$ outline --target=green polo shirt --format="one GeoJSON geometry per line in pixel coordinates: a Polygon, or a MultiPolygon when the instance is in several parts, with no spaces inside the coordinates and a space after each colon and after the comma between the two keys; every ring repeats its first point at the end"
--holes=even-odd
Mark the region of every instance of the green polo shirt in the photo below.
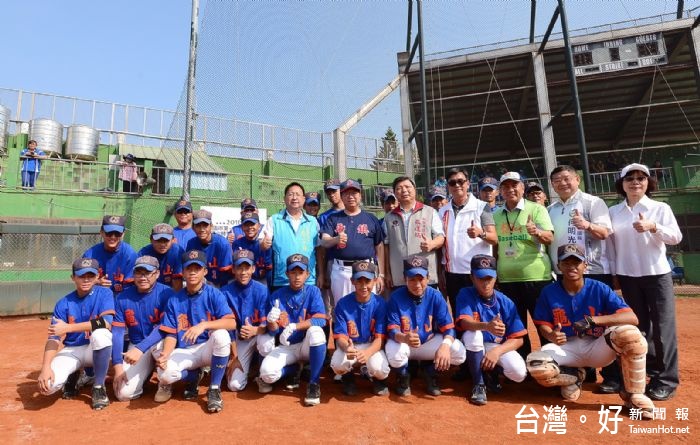
{"type": "Polygon", "coordinates": [[[513,210],[507,212],[505,205],[494,210],[493,216],[498,236],[498,261],[497,265],[498,281],[504,282],[551,281],[551,264],[546,247],[537,241],[535,237],[528,235],[526,227],[528,216],[532,216],[532,220],[541,231],[553,231],[553,227],[546,207],[522,199],[513,210]]]}

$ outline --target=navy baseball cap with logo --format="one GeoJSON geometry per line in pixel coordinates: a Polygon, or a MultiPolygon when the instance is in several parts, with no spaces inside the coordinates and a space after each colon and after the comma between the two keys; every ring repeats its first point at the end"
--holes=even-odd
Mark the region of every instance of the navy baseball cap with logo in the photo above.
{"type": "Polygon", "coordinates": [[[234,266],[238,266],[243,263],[247,263],[251,265],[255,265],[255,259],[254,254],[250,250],[244,249],[240,249],[233,252],[233,260],[234,266]]]}
{"type": "Polygon", "coordinates": [[[158,260],[152,256],[145,255],[138,258],[137,259],[133,268],[134,272],[137,269],[145,269],[150,272],[152,272],[159,269],[160,265],[158,260]]]}
{"type": "Polygon", "coordinates": [[[445,188],[437,187],[433,189],[431,197],[431,201],[438,199],[446,199],[447,195],[445,190],[443,189],[445,188]]]}
{"type": "Polygon", "coordinates": [[[305,195],[305,204],[307,205],[313,203],[320,205],[320,197],[318,193],[319,192],[307,192],[305,195]]]}
{"type": "Polygon", "coordinates": [[[173,237],[173,227],[166,223],[159,223],[154,226],[151,233],[151,238],[154,240],[158,240],[162,239],[171,240],[173,237]]]}
{"type": "Polygon", "coordinates": [[[253,211],[244,211],[241,215],[241,224],[250,223],[248,222],[257,223],[259,222],[259,217],[257,213],[253,211]]]}
{"type": "Polygon", "coordinates": [[[403,265],[404,275],[410,278],[420,274],[423,277],[428,277],[428,272],[429,262],[427,257],[422,256],[418,255],[412,255],[407,257],[403,261],[403,265]]]}
{"type": "Polygon", "coordinates": [[[354,262],[352,266],[352,279],[356,280],[360,278],[366,278],[370,280],[376,278],[376,272],[377,268],[375,264],[365,260],[354,262]]]}
{"type": "Polygon", "coordinates": [[[203,222],[208,224],[211,225],[212,223],[212,213],[206,210],[197,210],[193,212],[193,224],[195,225],[203,222]]]}
{"type": "Polygon", "coordinates": [[[583,251],[582,247],[576,244],[565,244],[558,247],[557,251],[557,255],[558,261],[562,261],[572,256],[577,258],[585,262],[586,260],[585,252],[583,251]]]}
{"type": "Polygon", "coordinates": [[[341,193],[349,190],[354,189],[361,192],[362,190],[362,186],[356,181],[352,179],[348,179],[341,184],[341,193]]]}
{"type": "Polygon", "coordinates": [[[471,274],[479,278],[490,277],[497,278],[497,273],[496,260],[493,256],[487,255],[479,254],[473,256],[470,263],[471,270],[471,274]]]}
{"type": "Polygon", "coordinates": [[[287,267],[287,272],[295,268],[300,268],[303,270],[308,270],[309,264],[309,259],[305,256],[301,254],[293,254],[288,257],[286,261],[287,267]]]}
{"type": "Polygon", "coordinates": [[[184,209],[190,211],[188,212],[192,212],[192,205],[190,201],[184,199],[180,199],[176,204],[175,211],[177,212],[184,209]]]}
{"type": "Polygon", "coordinates": [[[184,253],[181,257],[183,269],[187,267],[192,264],[197,264],[203,267],[207,267],[207,259],[206,255],[203,251],[197,250],[191,250],[184,253]]]}
{"type": "Polygon", "coordinates": [[[495,178],[491,177],[484,177],[478,181],[478,187],[479,191],[480,191],[486,188],[497,189],[498,189],[499,184],[497,180],[495,178]]]}
{"type": "Polygon", "coordinates": [[[125,216],[107,215],[103,217],[102,224],[102,229],[105,233],[114,232],[118,232],[123,233],[125,229],[125,216]]]}
{"type": "Polygon", "coordinates": [[[72,269],[74,275],[79,277],[84,275],[88,273],[99,274],[99,264],[97,260],[92,258],[79,258],[73,262],[72,269]]]}
{"type": "Polygon", "coordinates": [[[542,185],[538,182],[534,181],[529,181],[526,185],[525,193],[527,194],[535,190],[544,191],[544,189],[542,185]]]}
{"type": "Polygon", "coordinates": [[[249,209],[256,210],[258,209],[257,204],[255,200],[251,198],[246,198],[241,201],[241,210],[249,209]]]}
{"type": "Polygon", "coordinates": [[[387,200],[392,199],[396,200],[396,197],[394,193],[391,189],[386,189],[381,192],[380,196],[380,200],[383,205],[387,200]]]}
{"type": "Polygon", "coordinates": [[[340,181],[337,179],[331,179],[327,180],[324,186],[324,191],[333,190],[340,190],[340,181]]]}

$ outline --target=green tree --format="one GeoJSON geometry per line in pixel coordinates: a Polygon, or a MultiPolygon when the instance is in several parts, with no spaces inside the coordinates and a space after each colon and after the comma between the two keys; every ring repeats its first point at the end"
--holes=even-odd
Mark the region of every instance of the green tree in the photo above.
{"type": "Polygon", "coordinates": [[[382,140],[382,144],[374,160],[371,164],[371,168],[377,171],[399,172],[403,171],[403,155],[400,151],[398,145],[397,137],[391,127],[388,128],[382,140]]]}

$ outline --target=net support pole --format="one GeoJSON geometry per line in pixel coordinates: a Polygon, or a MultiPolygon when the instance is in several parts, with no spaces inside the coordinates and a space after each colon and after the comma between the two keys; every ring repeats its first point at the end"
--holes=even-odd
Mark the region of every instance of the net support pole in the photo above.
{"type": "Polygon", "coordinates": [[[188,70],[186,100],[185,129],[183,171],[183,199],[190,200],[191,176],[191,160],[193,147],[193,143],[195,119],[195,112],[194,108],[195,98],[196,57],[197,53],[198,27],[199,0],[192,0],[191,27],[188,70]]]}
{"type": "MultiPolygon", "coordinates": [[[[532,52],[532,62],[539,119],[539,123],[543,156],[546,176],[557,166],[553,127],[549,125],[552,119],[551,111],[548,94],[548,90],[544,62],[544,57],[542,53],[536,52],[532,52]]],[[[556,195],[550,182],[548,185],[548,194],[550,198],[556,195]]]]}
{"type": "Polygon", "coordinates": [[[421,95],[422,140],[424,159],[424,177],[426,190],[432,185],[431,174],[431,164],[429,146],[429,135],[426,80],[425,75],[424,50],[424,35],[422,17],[422,0],[417,0],[417,14],[419,47],[419,65],[420,73],[421,95]]]}

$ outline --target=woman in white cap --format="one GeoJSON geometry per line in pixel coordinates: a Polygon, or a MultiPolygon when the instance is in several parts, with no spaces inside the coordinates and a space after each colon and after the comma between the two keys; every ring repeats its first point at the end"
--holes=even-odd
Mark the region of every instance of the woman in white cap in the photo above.
{"type": "Polygon", "coordinates": [[[633,163],[624,167],[615,185],[618,193],[625,198],[622,202],[610,208],[610,216],[613,228],[612,237],[616,251],[615,272],[625,299],[639,319],[639,329],[647,335],[648,346],[647,361],[647,372],[651,378],[646,393],[654,400],[667,400],[672,397],[679,382],[675,310],[675,299],[670,267],[666,258],[666,245],[676,245],[681,241],[682,235],[670,205],[650,198],[657,185],[656,179],[645,165],[633,163]]]}

